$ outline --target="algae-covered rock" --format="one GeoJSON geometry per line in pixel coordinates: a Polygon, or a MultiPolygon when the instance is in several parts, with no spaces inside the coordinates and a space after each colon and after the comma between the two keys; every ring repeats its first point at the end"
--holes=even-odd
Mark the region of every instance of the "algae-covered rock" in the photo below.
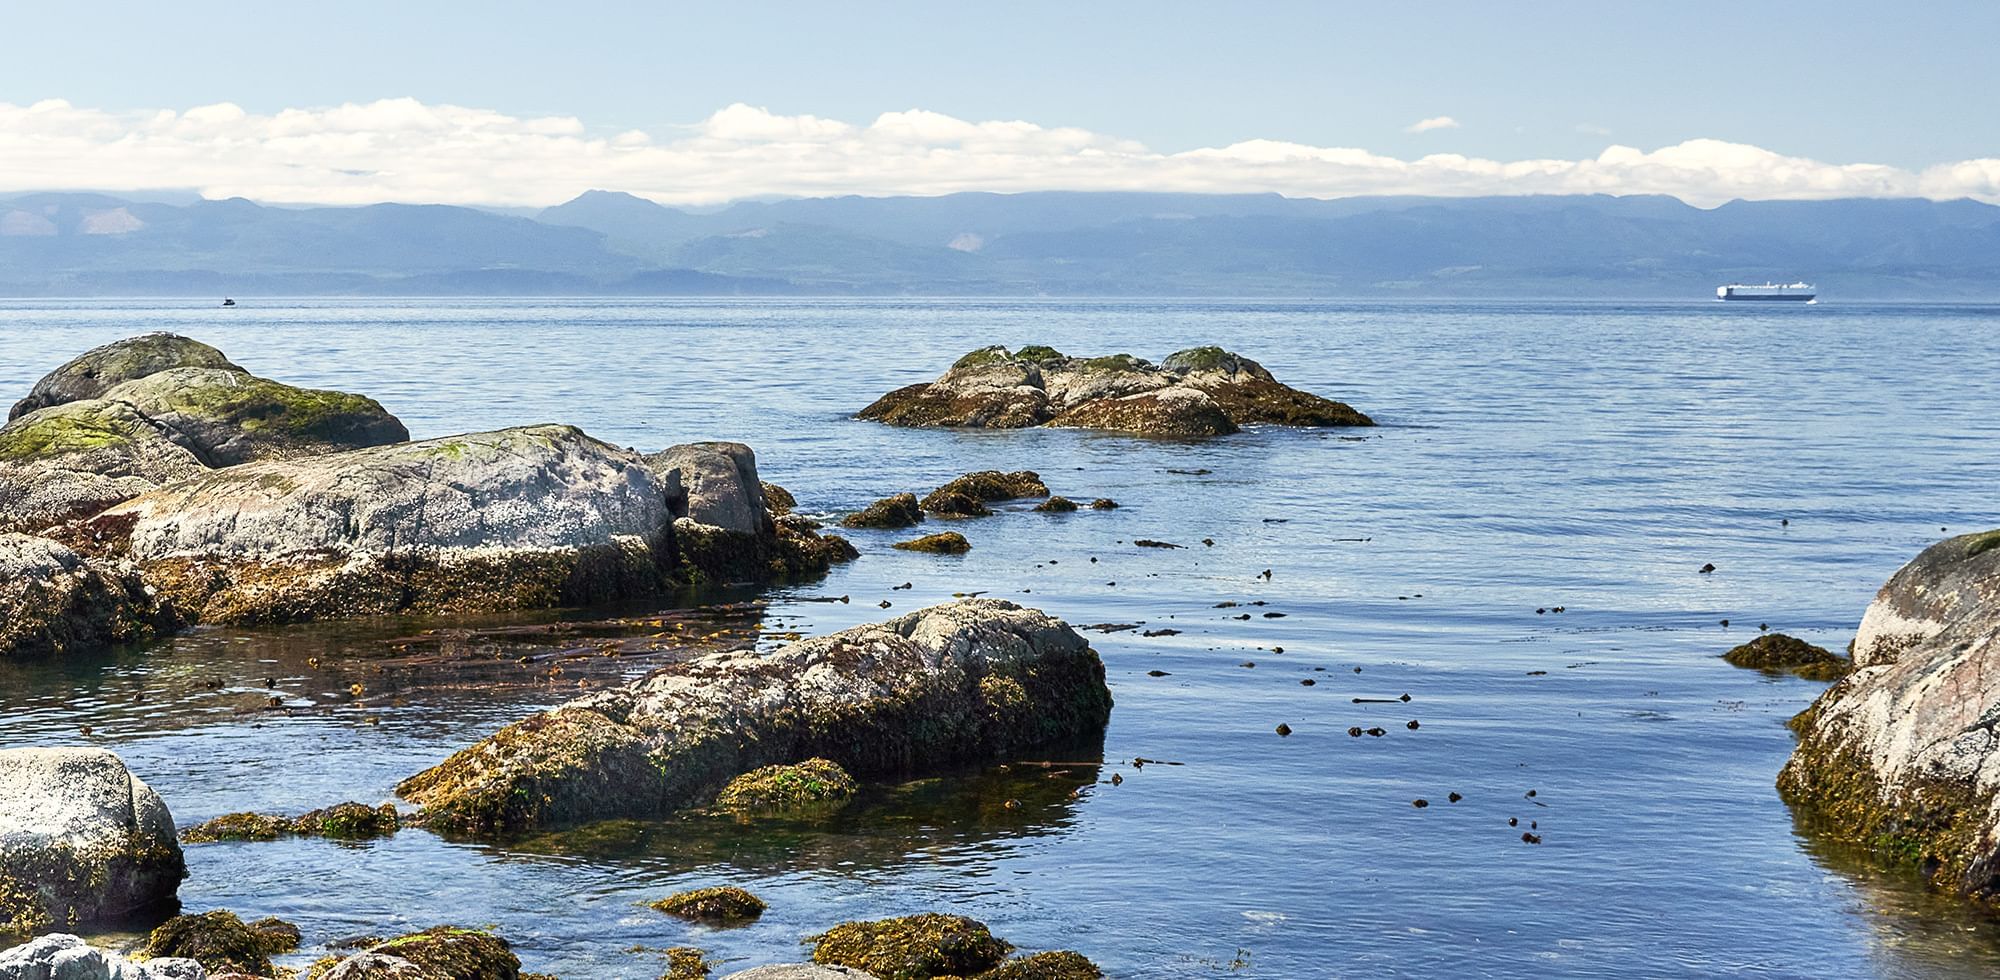
{"type": "Polygon", "coordinates": [[[136,963],[114,953],[92,947],[78,936],[64,933],[52,933],[0,952],[0,980],[208,980],[208,972],[196,961],[177,958],[163,958],[136,963]]]}
{"type": "Polygon", "coordinates": [[[203,472],[207,466],[171,432],[143,417],[128,404],[92,398],[44,408],[17,418],[0,428],[0,530],[40,530],[68,520],[87,517],[163,484],[203,472]]]}
{"type": "Polygon", "coordinates": [[[272,941],[267,935],[245,923],[234,913],[225,909],[202,913],[178,915],[152,930],[148,940],[147,955],[153,957],[176,957],[194,959],[211,972],[233,971],[255,975],[269,975],[273,971],[269,957],[272,941]]]}
{"type": "Polygon", "coordinates": [[[1057,619],[1001,600],[979,599],[933,607],[887,621],[805,640],[769,652],[727,651],[664,666],[642,680],[597,692],[508,727],[400,784],[398,794],[424,807],[423,820],[433,828],[464,831],[517,829],[616,817],[646,817],[708,802],[735,776],[762,767],[824,757],[861,776],[933,771],[1101,733],[1111,707],[1102,664],[1081,636],[1057,619]]]}
{"type": "Polygon", "coordinates": [[[720,980],[877,980],[871,974],[845,967],[810,964],[774,964],[756,967],[726,975],[720,980]]]}
{"type": "Polygon", "coordinates": [[[1053,427],[1098,429],[1135,434],[1174,437],[1200,437],[1230,434],[1239,431],[1238,426],[1210,395],[1192,388],[1170,387],[1144,393],[1085,402],[1059,415],[1047,424],[1053,427]]]}
{"type": "Polygon", "coordinates": [[[1889,579],[1864,616],[1854,647],[1856,668],[1791,723],[1800,741],[1778,780],[1780,795],[1807,813],[1813,826],[1835,837],[1869,847],[1889,862],[1914,865],[1945,890],[1989,899],[2000,897],[2000,722],[2000,549],[1979,548],[1982,535],[1965,535],[1933,544],[1889,579]]]}
{"type": "Polygon", "coordinates": [[[158,795],[107,750],[77,748],[0,748],[0,933],[27,935],[55,928],[111,922],[171,905],[186,869],[170,813],[158,795]]]}
{"type": "Polygon", "coordinates": [[[1822,648],[1782,633],[1770,633],[1761,635],[1726,652],[1722,659],[1735,666],[1772,672],[1790,671],[1808,679],[1831,680],[1848,673],[1853,666],[1849,661],[1822,648]]]}
{"type": "Polygon", "coordinates": [[[684,919],[712,924],[733,925],[755,920],[766,910],[768,904],[746,890],[731,886],[717,886],[678,893],[647,904],[655,910],[684,919]]]}
{"type": "Polygon", "coordinates": [[[303,939],[302,933],[296,925],[274,917],[266,917],[249,923],[249,927],[258,934],[267,952],[274,955],[295,951],[300,947],[303,939]]]}
{"type": "Polygon", "coordinates": [[[1034,497],[1046,497],[1051,492],[1035,472],[1025,470],[1008,473],[995,470],[987,470],[965,474],[943,485],[926,497],[921,506],[924,511],[948,512],[941,503],[953,497],[963,497],[982,502],[991,502],[1034,497]]]}
{"type": "Polygon", "coordinates": [[[1073,501],[1063,496],[1053,496],[1032,509],[1038,512],[1053,513],[1066,513],[1078,511],[1079,505],[1073,501]]]}
{"type": "Polygon", "coordinates": [[[240,370],[215,348],[176,334],[161,332],[129,338],[95,348],[61,366],[39,380],[27,396],[12,407],[9,420],[39,409],[97,397],[119,384],[170,369],[187,367],[240,370]]]}
{"type": "Polygon", "coordinates": [[[291,819],[280,816],[242,812],[223,815],[180,831],[179,839],[186,844],[244,841],[271,841],[294,832],[291,819]]]}
{"type": "Polygon", "coordinates": [[[797,507],[796,497],[783,487],[769,482],[762,482],[761,487],[764,501],[769,513],[775,517],[781,517],[793,513],[797,507]]]}
{"type": "Polygon", "coordinates": [[[932,913],[904,917],[843,923],[812,939],[814,962],[857,968],[884,980],[927,980],[944,977],[971,977],[999,966],[1014,947],[992,935],[985,925],[967,917],[932,913]]]}
{"type": "Polygon", "coordinates": [[[393,835],[399,829],[399,819],[394,805],[386,804],[374,807],[354,802],[346,802],[327,808],[311,811],[292,820],[292,831],[302,836],[319,836],[333,839],[358,840],[393,835]]]}
{"type": "Polygon", "coordinates": [[[1128,354],[1093,357],[1067,357],[1047,347],[1033,347],[1010,353],[1005,347],[989,347],[967,354],[935,382],[897,389],[864,409],[857,417],[903,426],[1011,428],[1046,425],[1110,430],[1138,434],[1196,437],[1229,434],[1248,424],[1277,424],[1293,426],[1369,426],[1374,421],[1351,406],[1286,386],[1253,360],[1218,347],[1199,347],[1177,352],[1158,365],[1128,354]]]}
{"type": "Polygon", "coordinates": [[[766,766],[743,774],[732,780],[716,797],[716,806],[734,809],[763,810],[792,810],[807,809],[840,803],[852,798],[856,791],[856,782],[848,772],[830,759],[814,758],[795,764],[766,766]]]}
{"type": "Polygon", "coordinates": [[[1114,500],[1109,498],[1096,498],[1089,505],[1092,510],[1112,510],[1120,508],[1120,504],[1114,500]]]}
{"type": "Polygon", "coordinates": [[[912,540],[892,543],[893,549],[938,554],[963,554],[971,550],[971,544],[963,535],[955,531],[948,531],[923,536],[912,540]]]}
{"type": "Polygon", "coordinates": [[[905,492],[877,501],[861,511],[849,515],[841,521],[843,527],[869,529],[890,529],[914,526],[923,520],[923,514],[915,494],[905,492]]]}
{"type": "Polygon", "coordinates": [[[925,511],[934,516],[952,518],[963,518],[991,516],[995,513],[978,498],[967,493],[940,491],[932,493],[925,498],[925,511]]]}
{"type": "Polygon", "coordinates": [[[139,414],[177,434],[210,466],[227,466],[263,459],[283,459],[404,442],[410,437],[406,427],[372,398],[341,392],[299,388],[232,369],[184,367],[158,372],[118,385],[104,394],[104,399],[128,404],[139,414]]]}
{"type": "Polygon", "coordinates": [[[709,974],[710,966],[702,950],[694,947],[679,946],[667,949],[668,969],[660,980],[706,980],[709,974]]]}
{"type": "Polygon", "coordinates": [[[306,980],[523,980],[519,962],[505,939],[484,930],[441,926],[386,941],[344,958],[327,957],[315,963],[305,974],[306,980]]]}
{"type": "Polygon", "coordinates": [[[164,606],[132,567],[88,559],[65,545],[47,539],[14,533],[0,533],[0,659],[56,656],[95,649],[109,644],[145,642],[171,630],[177,623],[173,610],[164,606]]]}
{"type": "Polygon", "coordinates": [[[1100,968],[1086,957],[1073,951],[1049,951],[1008,960],[993,970],[981,975],[980,980],[1100,980],[1104,975],[1100,968]]]}

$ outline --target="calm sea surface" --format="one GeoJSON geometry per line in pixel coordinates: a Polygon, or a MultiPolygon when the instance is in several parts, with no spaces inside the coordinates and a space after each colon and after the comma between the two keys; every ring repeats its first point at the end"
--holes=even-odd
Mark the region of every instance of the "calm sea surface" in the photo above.
{"type": "MultiPolygon", "coordinates": [[[[553,420],[644,450],[697,439],[740,439],[811,514],[834,514],[979,468],[1034,468],[1058,494],[1119,499],[1121,510],[1045,516],[1020,505],[962,527],[975,545],[962,559],[892,552],[890,532],[854,532],[864,557],[821,582],[769,592],[771,624],[821,633],[980,591],[1038,606],[1075,624],[1134,623],[1179,634],[1091,633],[1117,698],[1099,768],[1016,767],[884,788],[825,823],[738,823],[693,818],[602,826],[512,842],[448,842],[418,830],[360,846],[317,841],[191,846],[183,904],[296,921],[310,945],[449,922],[497,926],[531,969],[581,978],[657,978],[666,945],[697,944],[730,968],[802,957],[800,938],[843,920],[945,908],[980,918],[1024,949],[1077,948],[1120,977],[1638,976],[1975,977],[2000,971],[1995,920],[1810,837],[1772,786],[1793,742],[1784,724],[1822,685],[1731,669],[1716,656],[1766,625],[1840,649],[1874,591],[1902,562],[1940,535],[2000,525],[2000,307],[1812,306],[921,301],[252,301],[228,311],[175,302],[0,302],[0,399],[87,347],[148,330],[175,330],[216,345],[258,375],[373,395],[423,437],[553,420]],[[1218,342],[1260,360],[1283,381],[1351,402],[1383,423],[1377,430],[1259,430],[1196,444],[1061,431],[963,433],[893,429],[848,418],[883,391],[932,377],[970,347],[1033,342],[1075,353],[1165,353],[1218,342]],[[681,887],[745,885],[772,904],[756,925],[721,931],[689,926],[640,906],[681,887]],[[1135,549],[1134,538],[1166,539],[1187,550],[1135,549]]],[[[393,784],[511,720],[576,694],[573,681],[430,687],[356,707],[348,692],[391,637],[426,624],[365,622],[269,631],[205,629],[147,649],[41,666],[0,665],[0,745],[94,744],[112,748],[161,792],[183,825],[244,808],[293,813],[343,800],[388,801],[393,784]],[[294,711],[257,713],[269,677],[294,711]]]]}

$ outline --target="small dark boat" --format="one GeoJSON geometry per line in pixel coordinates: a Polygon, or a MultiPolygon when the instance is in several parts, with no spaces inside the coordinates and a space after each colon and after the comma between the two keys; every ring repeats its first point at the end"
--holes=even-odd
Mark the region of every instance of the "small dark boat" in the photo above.
{"type": "Polygon", "coordinates": [[[226,297],[221,304],[224,307],[233,307],[237,305],[235,300],[226,297]]]}

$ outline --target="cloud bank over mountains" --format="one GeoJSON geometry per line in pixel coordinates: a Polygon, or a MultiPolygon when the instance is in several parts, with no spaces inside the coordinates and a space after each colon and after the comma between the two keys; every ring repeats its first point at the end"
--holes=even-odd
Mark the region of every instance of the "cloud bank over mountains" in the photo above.
{"type": "Polygon", "coordinates": [[[1829,163],[1713,139],[1694,139],[1651,151],[1613,144],[1593,158],[1498,161],[1441,152],[1409,161],[1364,150],[1259,139],[1169,153],[1106,134],[1020,121],[972,122],[921,109],[884,113],[865,125],[808,115],[784,115],[738,103],[672,132],[600,134],[573,116],[526,117],[405,98],[259,115],[229,103],[146,113],[111,112],[48,99],[28,106],[0,103],[0,191],[194,189],[211,198],[238,196],[278,203],[363,204],[390,201],[479,205],[549,206],[592,188],[618,188],[668,204],[699,205],[766,196],[933,195],[962,191],[1105,190],[1274,193],[1321,198],[1368,195],[1667,194],[1704,208],[1732,200],[1867,197],[1969,198],[2000,204],[2000,156],[1940,164],[1919,171],[1865,163],[1829,163]]]}

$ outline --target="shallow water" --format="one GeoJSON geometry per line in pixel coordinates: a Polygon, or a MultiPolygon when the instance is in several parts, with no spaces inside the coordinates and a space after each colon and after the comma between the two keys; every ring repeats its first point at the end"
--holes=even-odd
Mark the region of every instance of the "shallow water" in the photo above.
{"type": "MultiPolygon", "coordinates": [[[[0,394],[16,398],[42,373],[91,345],[168,328],[214,343],[257,374],[374,395],[420,436],[555,420],[643,449],[710,437],[744,440],[809,513],[835,513],[978,468],[1035,468],[1058,494],[1119,499],[1121,510],[1044,516],[1018,506],[962,527],[975,548],[961,559],[892,552],[892,532],[854,532],[865,557],[824,580],[766,594],[773,627],[823,632],[984,590],[1080,623],[1141,623],[1179,635],[1093,634],[1117,701],[1098,768],[1022,766],[885,788],[826,822],[741,824],[697,818],[614,824],[508,842],[445,841],[420,831],[361,845],[305,841],[191,846],[184,904],[296,921],[310,944],[449,922],[496,925],[530,968],[575,977],[658,977],[663,946],[697,944],[732,968],[800,957],[799,938],[842,920],[944,908],[981,918],[1024,949],[1078,948],[1119,976],[1988,976],[2000,970],[1995,920],[1800,832],[1772,785],[1792,743],[1784,725],[1823,685],[1731,669],[1715,657],[1765,624],[1839,649],[1882,580],[1940,533],[2000,525],[1995,307],[1481,304],[889,301],[257,301],[227,311],[148,302],[0,302],[0,394]],[[1217,341],[1259,359],[1283,381],[1351,402],[1384,424],[1364,431],[1259,430],[1197,444],[1061,431],[961,433],[891,429],[847,418],[885,390],[931,377],[969,347],[1027,343],[1150,356],[1217,341]],[[773,906],[756,925],[721,931],[689,926],[638,905],[676,889],[721,882],[749,886],[773,906]],[[1142,536],[1189,545],[1184,551],[1133,548],[1142,536]]],[[[394,783],[511,720],[577,693],[569,677],[416,686],[375,670],[390,638],[431,623],[368,622],[278,630],[203,630],[148,649],[53,665],[0,665],[0,745],[93,744],[112,748],[161,792],[183,825],[238,809],[296,812],[345,799],[388,800],[394,783]],[[275,692],[288,711],[256,711],[275,692]]]]}

